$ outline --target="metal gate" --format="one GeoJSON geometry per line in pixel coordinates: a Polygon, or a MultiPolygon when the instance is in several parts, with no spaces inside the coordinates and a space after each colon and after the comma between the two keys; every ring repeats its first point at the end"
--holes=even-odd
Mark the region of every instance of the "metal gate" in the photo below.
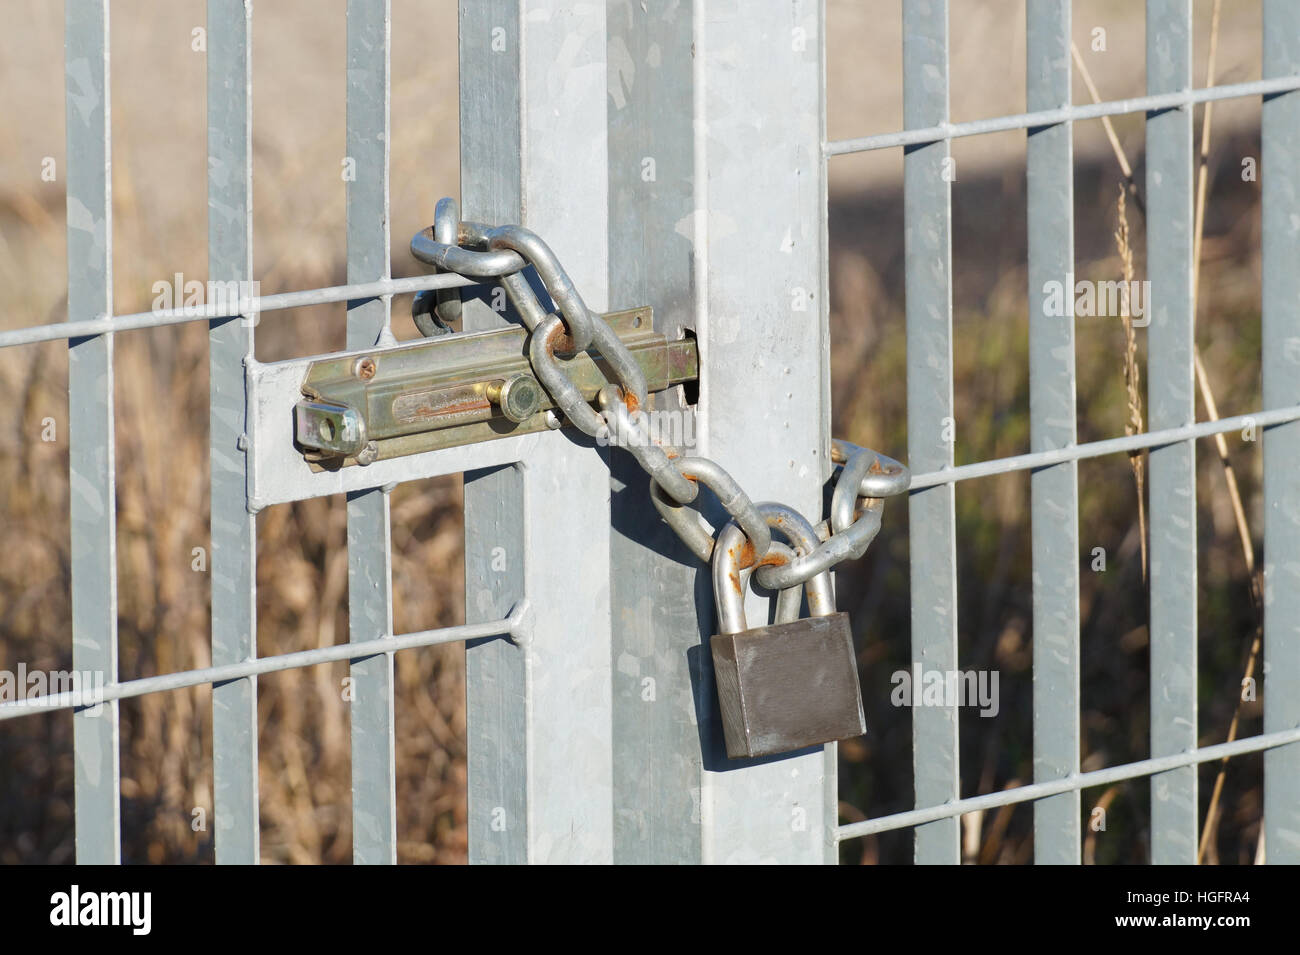
{"type": "MultiPolygon", "coordinates": [[[[348,0],[347,139],[358,172],[347,193],[348,286],[240,299],[227,307],[113,315],[108,0],[66,0],[68,322],[0,333],[0,347],[69,340],[74,670],[106,673],[102,712],[69,693],[0,706],[0,719],[74,708],[78,861],[120,861],[118,699],[211,683],[217,862],[259,860],[257,675],[330,661],[351,660],[355,861],[395,861],[393,653],[438,643],[467,640],[472,862],[836,862],[841,840],[914,826],[917,862],[959,862],[958,816],[974,810],[1034,800],[1037,861],[1079,862],[1082,788],[1151,775],[1153,862],[1195,862],[1198,830],[1196,764],[1264,749],[1268,861],[1300,862],[1300,336],[1300,9],[1290,0],[1264,0],[1264,80],[1193,89],[1190,0],[1147,0],[1148,96],[1091,106],[1070,104],[1069,0],[1028,3],[1028,113],[954,125],[948,121],[948,6],[943,0],[903,0],[905,131],[836,143],[825,141],[823,8],[818,0],[660,4],[462,0],[460,7],[461,200],[467,220],[521,223],[546,236],[593,307],[653,305],[658,332],[697,337],[701,382],[694,414],[700,450],[725,463],[750,493],[817,514],[830,473],[825,164],[834,156],[874,149],[904,148],[913,661],[957,669],[955,482],[1025,469],[1032,472],[1034,595],[1034,784],[962,798],[955,707],[924,707],[913,714],[916,809],[843,826],[838,821],[834,746],[749,764],[727,764],[714,723],[711,678],[700,648],[712,625],[708,583],[656,516],[633,463],[555,432],[313,473],[293,450],[287,417],[306,365],[255,361],[252,316],[307,304],[348,301],[348,348],[384,347],[392,294],[470,284],[454,275],[392,280],[388,215],[390,0],[348,0]],[[957,467],[941,423],[953,414],[949,140],[1011,129],[1028,130],[1030,291],[1073,270],[1072,122],[1137,111],[1147,114],[1150,272],[1155,305],[1150,331],[1150,433],[1080,445],[1075,442],[1073,323],[1030,313],[1032,453],[957,467]],[[196,320],[211,323],[212,667],[117,682],[112,333],[196,320]],[[1194,422],[1191,262],[1193,103],[1263,96],[1263,409],[1251,416],[1194,422]],[[1151,448],[1151,759],[1080,773],[1078,459],[1151,448]],[[1265,432],[1265,734],[1197,748],[1195,438],[1242,428],[1248,417],[1265,432]],[[348,496],[350,643],[267,658],[255,657],[255,512],[266,505],[337,492],[348,496]],[[419,633],[392,633],[388,492],[397,481],[465,472],[467,624],[419,633]]],[[[209,280],[252,281],[251,1],[208,0],[209,280]]],[[[482,299],[466,301],[466,331],[508,321],[482,299]]]]}

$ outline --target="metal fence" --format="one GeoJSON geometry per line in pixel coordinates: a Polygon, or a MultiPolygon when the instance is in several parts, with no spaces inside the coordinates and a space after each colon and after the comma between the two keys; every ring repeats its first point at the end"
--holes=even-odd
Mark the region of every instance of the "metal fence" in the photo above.
{"type": "MultiPolygon", "coordinates": [[[[351,660],[354,856],[359,863],[395,861],[393,652],[467,640],[471,861],[836,861],[840,841],[913,826],[918,863],[958,862],[960,814],[1033,800],[1038,862],[1079,862],[1082,789],[1150,775],[1153,862],[1196,861],[1198,763],[1264,750],[1264,813],[1269,862],[1300,862],[1300,268],[1300,8],[1291,0],[1264,0],[1263,80],[1193,89],[1190,0],[1147,0],[1147,97],[1087,106],[1071,105],[1069,0],[1028,2],[1028,113],[954,125],[948,121],[948,6],[943,0],[903,0],[905,131],[830,143],[825,138],[824,13],[820,2],[640,4],[463,0],[460,11],[462,202],[467,220],[524,223],[547,237],[592,306],[653,304],[657,331],[696,334],[702,363],[696,434],[751,492],[814,513],[830,472],[825,163],[838,154],[904,148],[913,660],[939,670],[957,669],[955,482],[1014,471],[1031,471],[1034,587],[1034,783],[1004,792],[962,797],[955,707],[919,707],[912,713],[916,809],[843,826],[838,823],[834,746],[752,764],[727,765],[712,714],[711,675],[699,645],[712,620],[709,588],[656,518],[633,464],[551,432],[314,474],[293,450],[286,420],[306,364],[254,359],[252,315],[308,304],[348,301],[348,349],[384,347],[392,294],[470,284],[454,276],[391,279],[388,192],[390,2],[348,0],[347,150],[358,172],[347,193],[348,286],[258,297],[233,308],[112,315],[108,0],[66,0],[68,322],[0,333],[0,347],[68,339],[74,669],[108,674],[100,715],[67,694],[0,706],[0,718],[74,708],[77,854],[80,862],[120,861],[119,699],[212,683],[216,861],[258,861],[258,674],[332,661],[351,660]],[[194,320],[211,323],[212,667],[117,682],[112,333],[194,320]],[[1016,129],[1028,130],[1031,453],[956,467],[941,422],[953,416],[950,181],[942,174],[952,138],[1016,129]],[[1150,433],[1077,445],[1073,323],[1033,313],[1034,290],[1073,271],[1072,123],[1137,111],[1146,113],[1149,266],[1154,310],[1149,332],[1150,433]],[[1193,387],[1192,226],[1192,106],[1212,99],[1263,96],[1263,405],[1259,413],[1196,424],[1193,387]],[[1078,460],[1151,448],[1151,759],[1080,773],[1078,460]],[[1197,747],[1195,439],[1248,424],[1264,429],[1265,733],[1219,746],[1197,747]],[[350,643],[267,658],[256,658],[255,514],[262,506],[331,493],[347,494],[350,643]],[[393,634],[388,493],[397,481],[466,473],[466,625],[403,635],[393,634]],[[811,309],[792,306],[792,289],[811,297],[811,309]]],[[[208,0],[209,279],[252,280],[251,1],[208,0]]],[[[470,297],[465,330],[495,327],[509,318],[470,297]]]]}

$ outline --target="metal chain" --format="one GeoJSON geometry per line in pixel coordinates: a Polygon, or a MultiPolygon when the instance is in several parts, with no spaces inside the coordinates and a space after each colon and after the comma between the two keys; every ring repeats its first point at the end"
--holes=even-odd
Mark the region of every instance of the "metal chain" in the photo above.
{"type": "MultiPolygon", "coordinates": [[[[670,454],[652,438],[646,416],[637,414],[647,403],[646,382],[639,363],[605,321],[589,309],[549,246],[536,233],[517,225],[491,227],[459,220],[458,204],[445,198],[436,207],[434,224],[411,239],[411,254],[426,264],[467,277],[498,280],[530,333],[529,359],[538,379],[567,419],[590,437],[618,445],[633,455],[650,479],[651,500],[661,516],[696,557],[709,564],[716,548],[714,536],[690,505],[697,500],[700,484],[708,486],[732,521],[717,538],[736,550],[738,566],[751,571],[762,586],[780,592],[785,605],[808,583],[810,605],[833,604],[827,571],[843,561],[861,557],[880,529],[884,498],[905,493],[911,481],[907,467],[889,457],[836,438],[832,443],[832,462],[841,467],[835,483],[829,520],[814,526],[795,510],[777,503],[754,503],[728,471],[710,458],[670,454]],[[599,392],[600,413],[593,409],[566,373],[558,357],[591,348],[597,349],[617,379],[599,392]],[[524,272],[531,265],[558,312],[544,308],[524,272]],[[771,529],[779,530],[795,550],[773,540],[771,529]]],[[[458,290],[445,290],[433,300],[418,300],[413,311],[424,334],[445,334],[447,322],[460,314],[458,290]]]]}

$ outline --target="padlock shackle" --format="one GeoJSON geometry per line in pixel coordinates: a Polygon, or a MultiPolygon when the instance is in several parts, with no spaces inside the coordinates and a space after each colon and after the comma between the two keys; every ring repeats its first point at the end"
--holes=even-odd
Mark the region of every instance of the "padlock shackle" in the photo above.
{"type": "MultiPolygon", "coordinates": [[[[814,526],[796,510],[783,504],[772,502],[762,502],[755,505],[773,530],[781,532],[800,554],[811,554],[821,543],[814,526]]],[[[807,580],[806,589],[810,615],[814,617],[828,616],[835,612],[835,599],[829,570],[823,570],[807,580]]]]}
{"type": "MultiPolygon", "coordinates": [[[[749,538],[735,521],[730,521],[720,532],[713,550],[712,575],[719,634],[733,634],[749,630],[744,606],[749,578],[755,566],[742,567],[742,555],[754,549],[745,547],[749,538]]],[[[824,571],[810,579],[804,587],[794,585],[778,591],[775,623],[786,623],[798,619],[805,589],[811,614],[815,617],[828,616],[835,612],[835,600],[829,571],[824,571]]],[[[770,528],[781,533],[804,554],[812,551],[820,543],[815,528],[799,512],[780,504],[764,502],[755,506],[770,528]]],[[[795,557],[795,550],[773,539],[768,555],[788,565],[795,557]]]]}
{"type": "MultiPolygon", "coordinates": [[[[712,569],[714,595],[718,619],[718,632],[725,634],[740,633],[748,628],[744,603],[749,580],[754,567],[741,567],[741,555],[745,548],[748,535],[733,521],[724,526],[715,545],[712,569]]],[[[778,591],[774,623],[787,623],[798,619],[802,602],[802,588],[795,586],[778,591]]],[[[787,561],[794,559],[794,551],[780,542],[773,541],[768,554],[787,561]]]]}

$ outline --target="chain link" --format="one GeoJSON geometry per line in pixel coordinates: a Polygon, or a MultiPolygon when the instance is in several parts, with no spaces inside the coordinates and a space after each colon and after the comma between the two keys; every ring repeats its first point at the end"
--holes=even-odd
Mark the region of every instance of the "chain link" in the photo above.
{"type": "MultiPolygon", "coordinates": [[[[832,442],[832,462],[839,466],[828,520],[814,526],[793,508],[770,502],[755,504],[730,474],[714,460],[698,456],[680,457],[670,454],[652,438],[646,416],[647,388],[643,371],[626,346],[603,319],[588,308],[552,250],[538,235],[518,225],[491,227],[460,220],[456,201],[444,198],[437,206],[434,225],[412,237],[411,252],[421,262],[467,277],[498,280],[531,334],[528,357],[537,377],[565,417],[588,436],[617,445],[630,452],[650,477],[651,500],[662,517],[695,556],[708,564],[720,545],[736,574],[749,568],[760,585],[778,592],[778,613],[789,613],[805,587],[812,612],[835,608],[829,570],[843,561],[861,557],[880,530],[884,498],[906,493],[911,481],[907,467],[889,457],[838,439],[832,442]],[[562,357],[592,347],[596,348],[616,378],[599,393],[600,413],[593,409],[566,373],[562,357]],[[699,485],[709,487],[731,520],[715,537],[690,505],[698,500],[699,485]],[[524,272],[531,266],[557,310],[545,309],[524,272]],[[772,530],[781,533],[794,549],[773,539],[772,530]]],[[[417,323],[424,334],[444,334],[447,322],[460,314],[459,291],[452,289],[427,306],[417,301],[417,323]]]]}

